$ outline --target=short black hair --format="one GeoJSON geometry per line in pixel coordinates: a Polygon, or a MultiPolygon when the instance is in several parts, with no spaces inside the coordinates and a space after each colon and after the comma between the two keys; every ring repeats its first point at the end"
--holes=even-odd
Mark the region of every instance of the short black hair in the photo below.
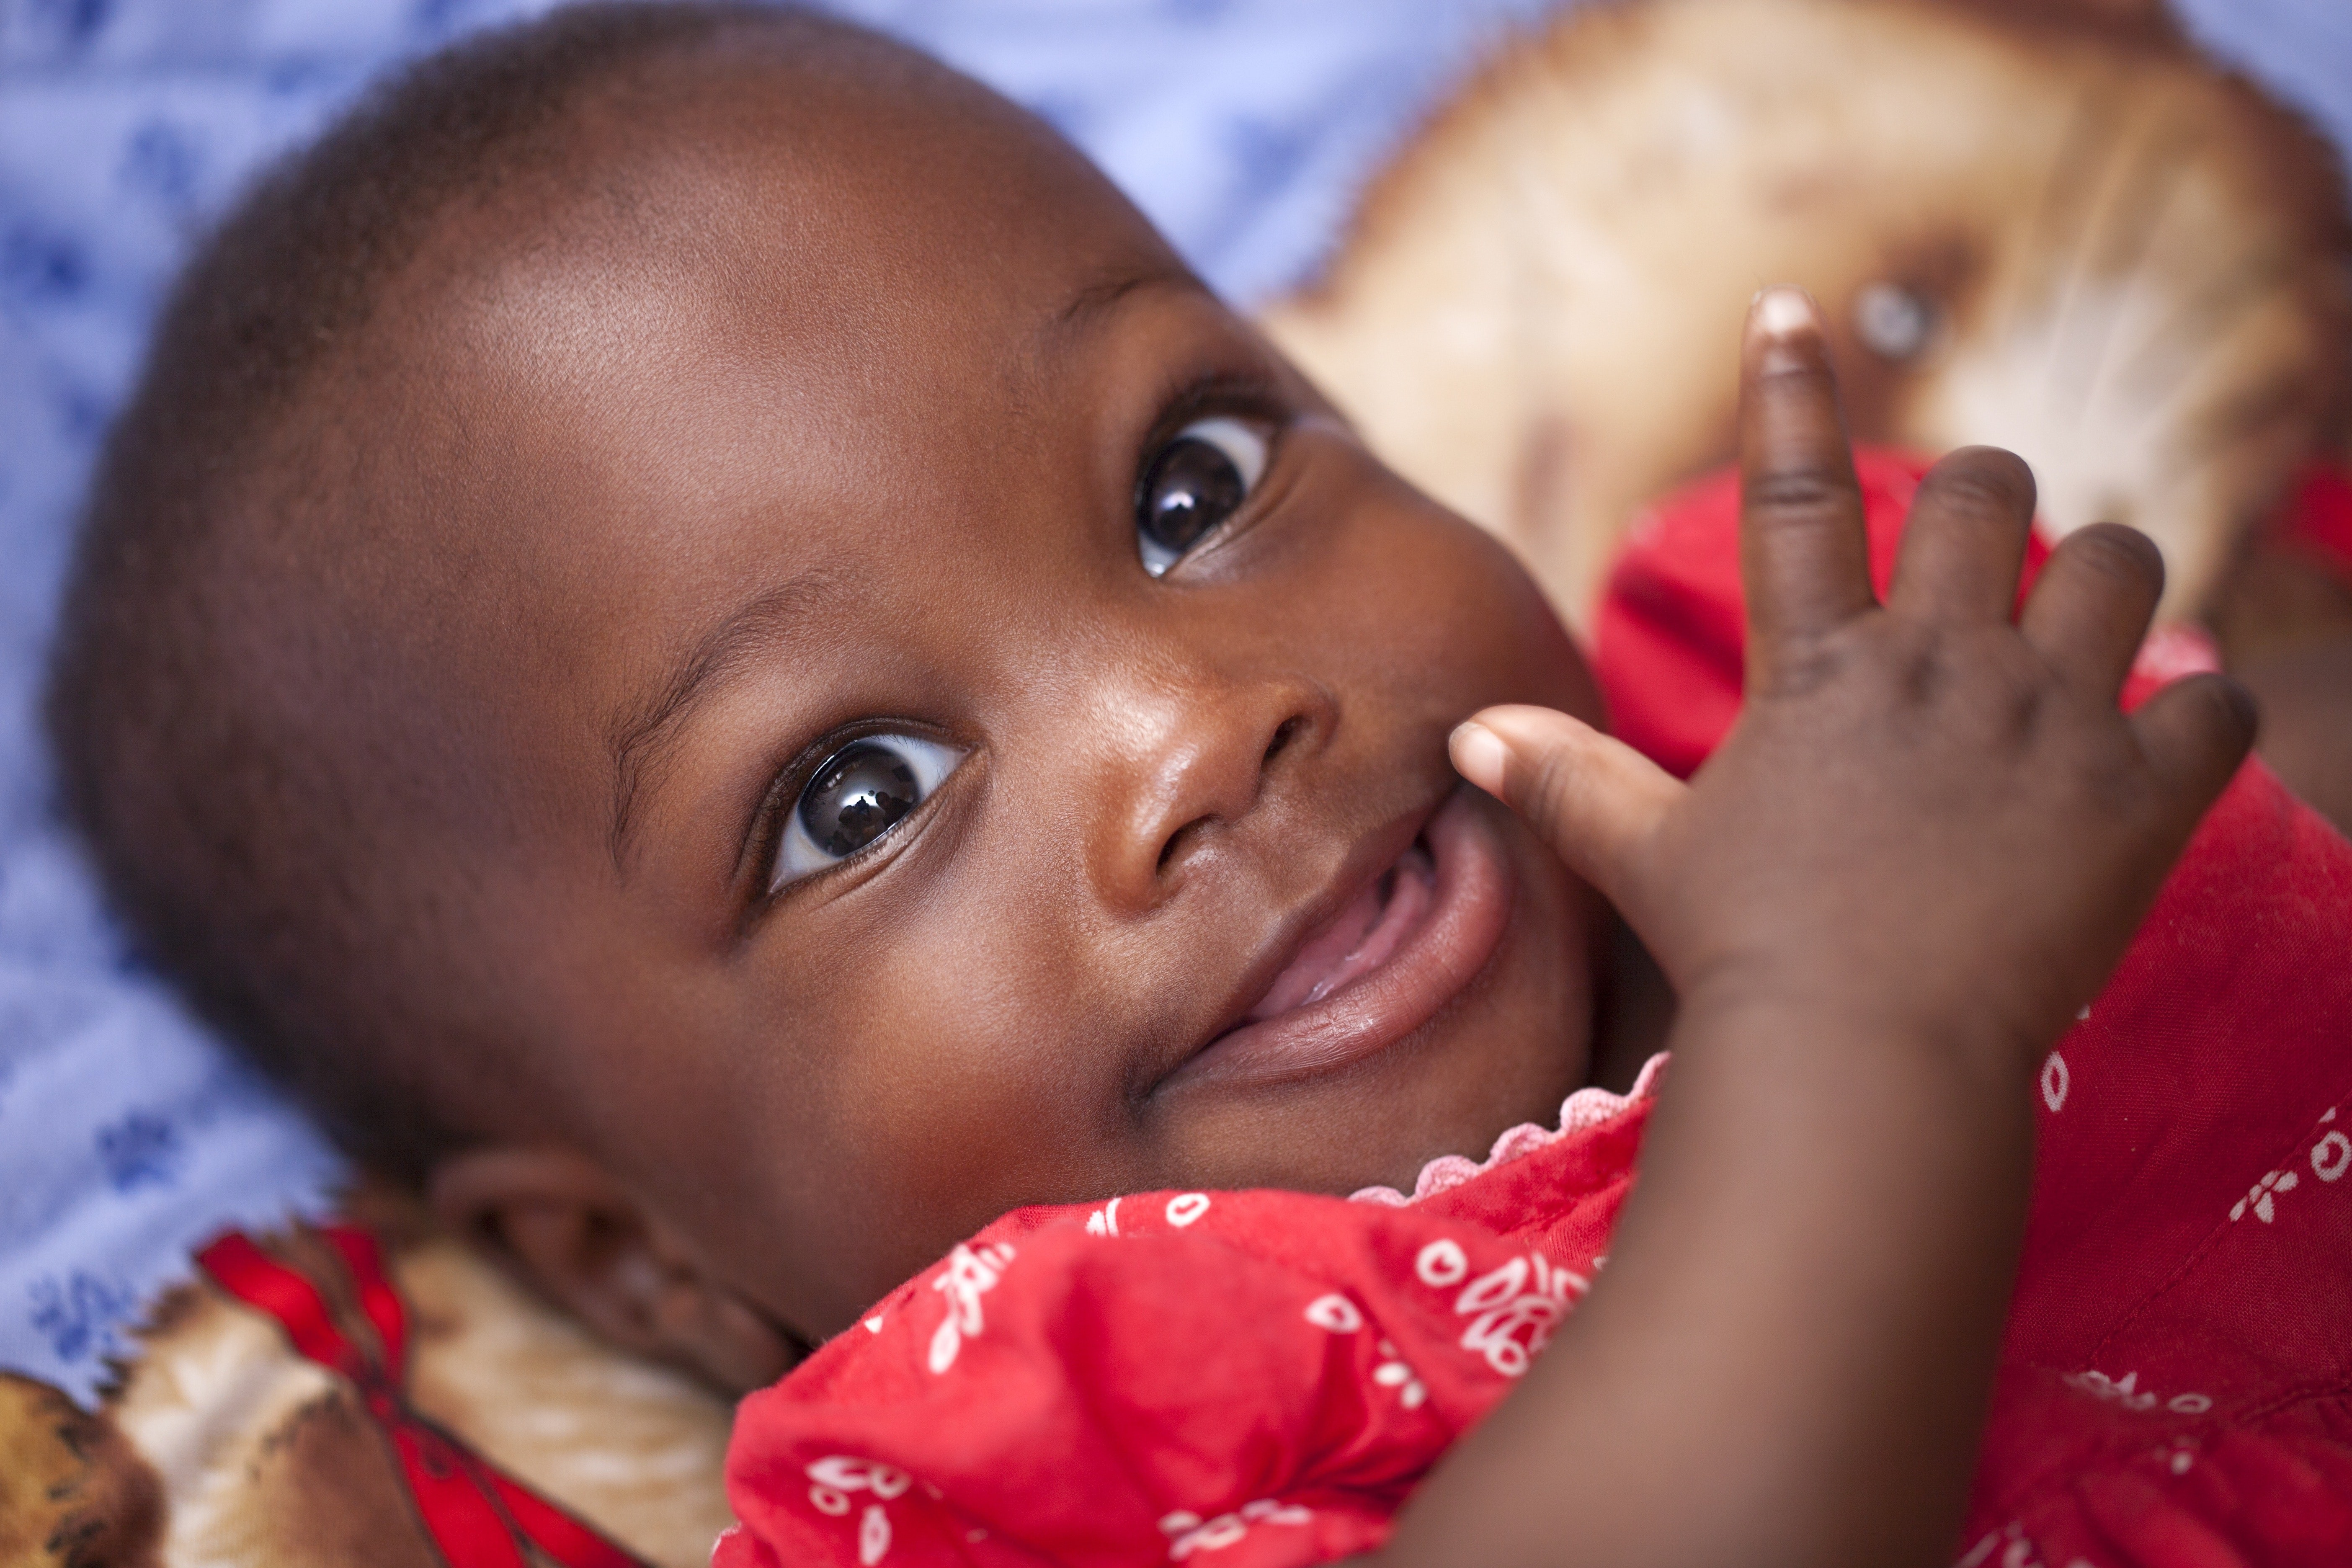
{"type": "MultiPolygon", "coordinates": [[[[450,1032],[442,1004],[385,955],[387,923],[415,918],[414,909],[390,908],[337,846],[359,842],[350,764],[327,760],[227,670],[226,633],[258,609],[254,486],[246,479],[327,363],[365,328],[378,295],[453,201],[513,173],[583,91],[644,60],[698,49],[745,26],[798,35],[786,44],[912,55],[845,23],[776,5],[677,2],[583,5],[467,38],[383,80],[319,141],[265,174],[198,249],[163,306],[140,383],[107,437],[87,504],[51,663],[46,709],[64,809],[90,848],[112,901],[147,958],[259,1068],[309,1107],[338,1142],[367,1164],[414,1180],[464,1134],[408,1059],[419,1037],[450,1032]]],[[[318,514],[307,526],[333,526],[332,481],[296,476],[260,505],[318,514]]]]}

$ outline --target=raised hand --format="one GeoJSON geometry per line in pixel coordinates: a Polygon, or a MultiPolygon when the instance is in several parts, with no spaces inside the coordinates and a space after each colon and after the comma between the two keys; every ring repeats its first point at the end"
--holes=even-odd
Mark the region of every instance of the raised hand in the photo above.
{"type": "Polygon", "coordinates": [[[2245,754],[2253,729],[2252,706],[2231,681],[2211,675],[2176,683],[2126,718],[2116,700],[2162,587],[2162,560],[2143,535],[2112,524],[2080,530],[2059,546],[2017,617],[2011,618],[2035,493],[2026,465],[1999,449],[1968,448],[1941,461],[1920,488],[1885,605],[1871,593],[1862,507],[1821,336],[1803,295],[1779,290],[1761,297],[1747,341],[1742,423],[1743,558],[1750,625],[1745,712],[1726,743],[1686,790],[1625,747],[1561,714],[1519,707],[1482,711],[1455,735],[1457,766],[1525,815],[1632,921],[1686,999],[1718,989],[1798,996],[1883,1021],[1910,1016],[2024,1048],[2047,1041],[2105,980],[2194,826],[2245,754]]]}
{"type": "Polygon", "coordinates": [[[1941,1564],[1952,1554],[2022,1228],[2032,1142],[2029,1086],[2041,1056],[2118,959],[2167,870],[2252,742],[2251,703],[2218,676],[2178,683],[2126,718],[2116,697],[2161,588],[2161,562],[2144,538],[2120,527],[2082,530],[2058,548],[2018,616],[2011,613],[2034,498],[2030,472],[2011,455],[1979,448],[1948,458],[1921,486],[1885,605],[1871,591],[1861,502],[1817,318],[1801,293],[1769,291],[1752,310],[1742,357],[1743,564],[1750,622],[1746,706],[1729,738],[1686,788],[1608,737],[1547,710],[1493,708],[1455,732],[1456,767],[1522,814],[1625,914],[1678,990],[1675,1056],[1605,1273],[1523,1388],[1453,1454],[1408,1510],[1386,1557],[1398,1563],[1941,1564]]]}

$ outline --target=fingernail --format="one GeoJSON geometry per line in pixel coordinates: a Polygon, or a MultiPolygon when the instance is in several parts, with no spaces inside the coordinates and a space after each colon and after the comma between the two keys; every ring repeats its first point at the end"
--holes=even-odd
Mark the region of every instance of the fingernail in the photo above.
{"type": "Polygon", "coordinates": [[[1475,721],[1466,721],[1456,727],[1449,740],[1450,755],[1458,773],[1467,781],[1497,798],[1502,797],[1507,751],[1502,740],[1492,731],[1475,721]]]}
{"type": "Polygon", "coordinates": [[[1812,302],[1804,290],[1791,287],[1775,287],[1762,290],[1756,296],[1752,308],[1753,319],[1758,329],[1769,336],[1784,337],[1807,329],[1818,327],[1818,317],[1812,302]]]}

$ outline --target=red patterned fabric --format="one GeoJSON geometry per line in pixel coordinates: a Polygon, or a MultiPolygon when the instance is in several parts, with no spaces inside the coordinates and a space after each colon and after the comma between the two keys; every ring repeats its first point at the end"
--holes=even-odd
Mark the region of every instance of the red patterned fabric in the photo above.
{"type": "MultiPolygon", "coordinates": [[[[1230,1568],[1322,1563],[1378,1545],[1416,1480],[1507,1391],[1597,1276],[1649,1109],[1640,1089],[1629,1102],[1583,1090],[1555,1131],[1514,1129],[1486,1165],[1438,1162],[1412,1202],[1390,1193],[1349,1201],[1276,1192],[1131,1194],[1102,1205],[1024,1210],[992,1226],[740,1410],[728,1468],[740,1526],[717,1550],[719,1564],[1195,1564],[1230,1568]]],[[[2041,1147],[2026,1252],[1969,1524],[1954,1552],[1963,1568],[2294,1568],[2352,1563],[2352,846],[2250,763],[2208,818],[2108,989],[2048,1057],[2038,1078],[2041,1147]]],[[[1622,731],[1688,772],[1736,713],[1740,668],[1734,481],[1722,479],[1661,508],[1634,536],[1601,621],[1600,671],[1622,731]]],[[[1862,463],[1882,580],[1919,467],[1870,455],[1862,463]]],[[[2200,638],[2177,633],[2151,642],[2129,697],[2210,659],[2200,638]]]]}
{"type": "Polygon", "coordinates": [[[372,1349],[345,1334],[313,1280],[236,1232],[221,1235],[197,1253],[197,1263],[225,1291],[278,1321],[296,1352],[351,1380],[398,1459],[418,1514],[443,1561],[454,1568],[526,1568],[543,1562],[560,1568],[646,1568],[639,1559],[499,1470],[414,1410],[404,1400],[406,1324],[404,1305],[385,1274],[374,1237],[355,1226],[328,1226],[320,1233],[341,1258],[377,1342],[372,1349]]]}

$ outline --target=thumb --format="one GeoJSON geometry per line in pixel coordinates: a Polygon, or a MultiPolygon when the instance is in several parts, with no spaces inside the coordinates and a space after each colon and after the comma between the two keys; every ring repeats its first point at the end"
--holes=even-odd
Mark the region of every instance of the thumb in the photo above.
{"type": "Polygon", "coordinates": [[[1598,889],[1638,930],[1643,925],[1646,854],[1664,819],[1686,793],[1686,787],[1633,748],[1566,714],[1529,705],[1505,705],[1484,710],[1454,730],[1449,744],[1452,760],[1463,777],[1508,805],[1528,823],[1570,869],[1598,889]]]}

